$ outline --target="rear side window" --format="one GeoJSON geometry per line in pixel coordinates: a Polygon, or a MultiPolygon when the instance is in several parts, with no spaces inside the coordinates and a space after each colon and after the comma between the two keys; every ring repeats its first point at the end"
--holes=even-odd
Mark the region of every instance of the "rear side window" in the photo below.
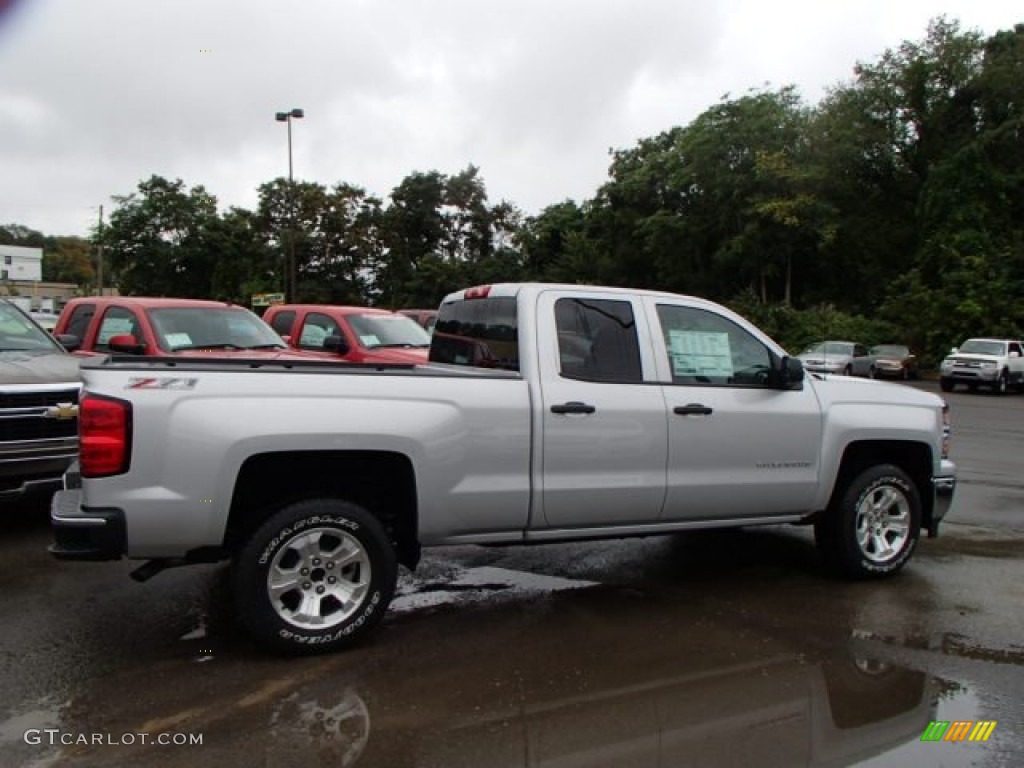
{"type": "Polygon", "coordinates": [[[558,335],[561,375],[566,378],[598,382],[642,383],[643,377],[635,320],[630,302],[618,300],[562,298],[555,303],[555,318],[558,335]]]}
{"type": "Polygon", "coordinates": [[[89,325],[95,313],[95,304],[80,304],[75,306],[69,318],[67,326],[63,333],[76,336],[80,342],[84,342],[89,325]]]}
{"type": "Polygon", "coordinates": [[[515,297],[496,297],[463,300],[443,305],[440,310],[436,326],[431,339],[429,358],[431,362],[519,371],[517,304],[515,297]]]}
{"type": "Polygon", "coordinates": [[[295,311],[287,310],[274,315],[270,323],[271,327],[281,336],[291,336],[292,328],[296,315],[295,311]]]}

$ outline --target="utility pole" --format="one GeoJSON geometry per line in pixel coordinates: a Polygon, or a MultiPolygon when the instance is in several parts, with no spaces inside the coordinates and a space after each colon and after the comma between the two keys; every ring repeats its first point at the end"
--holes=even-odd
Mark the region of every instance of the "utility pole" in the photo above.
{"type": "Polygon", "coordinates": [[[101,204],[99,207],[98,239],[97,270],[97,277],[98,295],[103,296],[103,207],[101,204]]]}

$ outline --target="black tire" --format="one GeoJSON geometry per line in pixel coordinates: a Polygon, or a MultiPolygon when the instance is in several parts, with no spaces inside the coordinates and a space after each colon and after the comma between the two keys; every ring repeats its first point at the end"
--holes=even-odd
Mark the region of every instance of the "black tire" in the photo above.
{"type": "Polygon", "coordinates": [[[393,547],[379,520],[360,506],[336,499],[318,498],[290,504],[273,515],[250,537],[235,556],[233,580],[234,598],[242,623],[259,643],[272,650],[293,654],[310,654],[328,652],[352,645],[368,634],[382,618],[394,594],[398,568],[393,547]],[[271,578],[278,578],[278,595],[272,596],[271,578]],[[350,605],[342,601],[356,593],[350,605]]]}
{"type": "Polygon", "coordinates": [[[955,383],[953,380],[946,378],[940,378],[940,389],[944,392],[952,392],[955,387],[955,383]]]}
{"type": "Polygon", "coordinates": [[[881,464],[862,470],[839,489],[834,502],[821,516],[815,525],[816,542],[827,567],[842,576],[852,579],[863,579],[883,577],[897,573],[911,557],[920,535],[921,523],[921,501],[916,486],[903,470],[891,464],[881,464]],[[896,544],[890,553],[883,548],[896,544]]]}
{"type": "Polygon", "coordinates": [[[1000,373],[996,381],[992,386],[993,393],[997,395],[1005,395],[1008,391],[1009,388],[1008,373],[1004,368],[1000,373]]]}

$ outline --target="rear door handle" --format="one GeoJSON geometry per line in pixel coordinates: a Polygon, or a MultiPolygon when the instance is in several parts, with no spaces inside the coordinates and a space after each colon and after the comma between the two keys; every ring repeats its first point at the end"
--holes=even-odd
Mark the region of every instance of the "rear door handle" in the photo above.
{"type": "Polygon", "coordinates": [[[708,415],[712,414],[713,410],[711,407],[696,403],[692,403],[684,406],[678,406],[674,407],[673,412],[678,415],[708,415]]]}
{"type": "Polygon", "coordinates": [[[562,404],[551,405],[551,412],[557,414],[591,414],[596,411],[596,407],[592,405],[577,401],[573,401],[562,404]]]}

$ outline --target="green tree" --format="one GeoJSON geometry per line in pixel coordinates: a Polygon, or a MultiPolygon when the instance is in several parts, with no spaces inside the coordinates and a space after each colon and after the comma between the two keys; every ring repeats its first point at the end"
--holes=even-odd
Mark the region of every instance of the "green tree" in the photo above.
{"type": "Polygon", "coordinates": [[[72,283],[82,286],[92,286],[96,281],[96,272],[92,258],[93,248],[91,243],[83,238],[71,236],[52,237],[53,243],[44,250],[42,265],[42,280],[47,281],[72,283]]]}
{"type": "Polygon", "coordinates": [[[200,185],[187,190],[181,180],[170,181],[155,175],[137,185],[137,192],[124,196],[114,196],[116,207],[103,234],[109,264],[119,290],[124,294],[205,298],[211,296],[213,276],[219,257],[209,246],[207,235],[217,218],[215,198],[200,185]]]}

